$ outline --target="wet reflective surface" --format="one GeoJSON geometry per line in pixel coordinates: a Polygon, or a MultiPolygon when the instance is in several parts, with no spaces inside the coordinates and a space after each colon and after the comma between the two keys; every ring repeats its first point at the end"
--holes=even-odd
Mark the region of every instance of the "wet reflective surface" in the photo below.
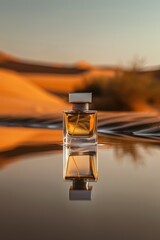
{"type": "Polygon", "coordinates": [[[160,239],[160,229],[159,227],[160,219],[160,144],[158,138],[145,139],[135,139],[118,135],[105,135],[101,133],[99,136],[98,155],[98,180],[91,183],[92,187],[92,201],[69,201],[69,195],[70,181],[65,181],[63,176],[64,172],[63,159],[62,134],[61,130],[47,130],[15,128],[1,128],[0,176],[0,239],[6,240],[15,239],[21,239],[25,240],[32,239],[125,239],[160,239]]]}

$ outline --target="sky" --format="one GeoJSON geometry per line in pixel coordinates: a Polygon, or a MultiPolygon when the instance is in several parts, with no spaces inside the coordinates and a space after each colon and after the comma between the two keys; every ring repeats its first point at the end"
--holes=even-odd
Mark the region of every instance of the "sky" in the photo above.
{"type": "Polygon", "coordinates": [[[96,65],[110,65],[119,64],[124,65],[129,64],[136,59],[143,59],[144,64],[149,66],[160,65],[160,0],[0,0],[0,50],[22,58],[34,60],[50,62],[67,63],[71,64],[83,60],[96,65]]]}

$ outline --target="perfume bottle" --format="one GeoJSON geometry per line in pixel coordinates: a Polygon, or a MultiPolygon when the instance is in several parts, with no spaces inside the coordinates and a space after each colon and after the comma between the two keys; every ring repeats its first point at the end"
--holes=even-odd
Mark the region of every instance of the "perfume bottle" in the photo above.
{"type": "Polygon", "coordinates": [[[63,146],[63,176],[65,181],[71,181],[72,185],[70,186],[69,195],[69,199],[72,200],[91,200],[91,196],[92,186],[89,185],[89,182],[93,182],[97,181],[98,177],[98,164],[97,151],[97,147],[96,145],[94,146],[85,147],[77,148],[73,148],[65,146],[63,146]]]}
{"type": "Polygon", "coordinates": [[[92,101],[92,93],[70,93],[69,96],[69,102],[72,103],[72,110],[64,111],[63,121],[63,125],[64,133],[63,143],[68,146],[79,146],[92,145],[97,144],[97,111],[93,110],[89,110],[89,105],[92,101]]]}

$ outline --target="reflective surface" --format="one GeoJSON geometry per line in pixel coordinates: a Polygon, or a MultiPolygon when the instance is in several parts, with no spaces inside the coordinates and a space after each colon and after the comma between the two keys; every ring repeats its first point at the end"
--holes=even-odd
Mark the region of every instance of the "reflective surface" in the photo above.
{"type": "Polygon", "coordinates": [[[92,192],[93,196],[91,201],[69,201],[69,193],[70,183],[63,180],[63,165],[62,132],[59,130],[44,130],[16,129],[1,128],[1,133],[6,133],[1,138],[0,169],[0,239],[4,240],[21,239],[25,240],[32,239],[105,239],[113,240],[116,239],[149,239],[160,240],[160,227],[159,229],[160,218],[160,146],[158,141],[148,140],[143,139],[133,141],[129,138],[120,138],[120,136],[99,135],[98,156],[98,182],[92,182],[93,187],[92,192]]]}

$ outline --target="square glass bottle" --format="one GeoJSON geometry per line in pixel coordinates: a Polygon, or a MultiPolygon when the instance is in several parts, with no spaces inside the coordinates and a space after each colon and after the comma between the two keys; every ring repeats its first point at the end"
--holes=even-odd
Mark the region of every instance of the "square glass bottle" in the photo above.
{"type": "Polygon", "coordinates": [[[69,102],[72,103],[72,110],[68,110],[64,111],[63,122],[63,126],[64,136],[63,141],[64,145],[71,146],[80,146],[93,145],[97,144],[97,111],[93,110],[89,110],[89,105],[92,101],[92,93],[70,93],[69,96],[69,102]]]}

